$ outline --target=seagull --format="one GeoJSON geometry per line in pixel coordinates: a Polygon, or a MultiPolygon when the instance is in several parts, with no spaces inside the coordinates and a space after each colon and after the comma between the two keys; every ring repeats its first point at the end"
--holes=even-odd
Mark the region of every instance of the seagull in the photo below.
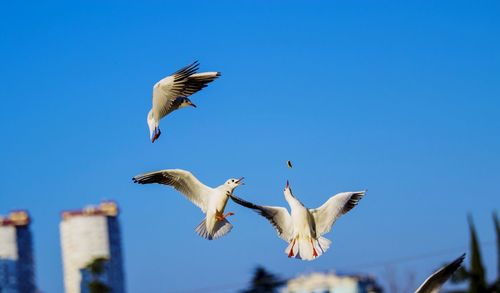
{"type": "Polygon", "coordinates": [[[443,267],[434,273],[424,281],[422,285],[414,293],[437,293],[442,286],[452,275],[461,265],[465,257],[465,253],[459,257],[449,264],[443,267]]]}
{"type": "Polygon", "coordinates": [[[229,197],[236,187],[243,184],[244,176],[238,179],[230,178],[225,183],[215,188],[208,187],[202,183],[189,171],[178,169],[170,169],[168,170],[161,170],[143,174],[133,177],[134,183],[144,184],[157,183],[172,186],[194,204],[199,207],[206,216],[195,230],[199,235],[209,240],[216,239],[230,232],[232,225],[225,219],[230,216],[235,214],[231,212],[224,215],[224,210],[229,197]]]}
{"type": "Polygon", "coordinates": [[[365,195],[365,191],[339,193],[329,199],[320,207],[316,209],[308,209],[293,195],[288,180],[284,192],[285,198],[291,209],[291,215],[285,207],[267,206],[260,206],[246,201],[234,195],[230,195],[231,199],[242,206],[255,210],[263,216],[273,225],[277,232],[278,236],[289,244],[285,251],[289,258],[294,257],[298,259],[308,260],[312,260],[320,256],[327,251],[330,245],[331,241],[321,236],[330,231],[332,226],[338,218],[349,211],[356,206],[360,199],[365,195]]]}
{"type": "Polygon", "coordinates": [[[153,90],[152,107],[147,116],[147,121],[149,128],[151,141],[154,143],[161,133],[159,126],[160,119],[174,111],[188,106],[197,107],[188,97],[205,87],[220,76],[220,72],[208,72],[196,73],[200,64],[196,61],[191,64],[164,78],[159,81],[154,85],[153,90]]]}

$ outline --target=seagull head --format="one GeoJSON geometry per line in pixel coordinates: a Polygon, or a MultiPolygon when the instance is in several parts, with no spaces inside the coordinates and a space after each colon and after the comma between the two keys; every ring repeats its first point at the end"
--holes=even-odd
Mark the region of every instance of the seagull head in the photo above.
{"type": "Polygon", "coordinates": [[[156,125],[155,121],[153,117],[152,110],[150,110],[147,117],[147,121],[150,133],[150,139],[153,140],[154,130],[155,132],[156,125]]]}
{"type": "Polygon", "coordinates": [[[193,103],[192,104],[191,100],[186,97],[182,97],[181,99],[182,99],[180,106],[179,104],[179,109],[182,108],[189,106],[196,107],[194,108],[198,107],[193,103]]]}
{"type": "Polygon", "coordinates": [[[227,186],[231,194],[236,187],[237,187],[244,184],[243,179],[244,181],[244,177],[242,177],[238,179],[233,178],[229,179],[226,181],[225,186],[227,186]]]}
{"type": "Polygon", "coordinates": [[[155,120],[151,109],[150,112],[148,114],[147,121],[150,133],[150,138],[152,143],[154,143],[158,138],[161,134],[161,132],[158,126],[158,122],[155,120]]]}

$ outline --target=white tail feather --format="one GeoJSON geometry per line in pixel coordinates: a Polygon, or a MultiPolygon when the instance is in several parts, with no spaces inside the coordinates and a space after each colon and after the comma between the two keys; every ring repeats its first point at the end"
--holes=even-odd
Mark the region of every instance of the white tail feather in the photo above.
{"type": "Polygon", "coordinates": [[[331,242],[329,239],[322,237],[320,237],[316,242],[318,257],[324,253],[329,249],[331,242]]]}
{"type": "Polygon", "coordinates": [[[313,260],[320,256],[328,250],[330,246],[331,241],[323,237],[316,240],[311,238],[306,238],[296,237],[294,245],[294,240],[291,241],[285,251],[286,255],[290,255],[290,251],[293,244],[293,257],[298,259],[309,260],[313,260]],[[313,249],[313,244],[316,251],[317,255],[318,256],[314,256],[313,249]]]}
{"type": "Polygon", "coordinates": [[[202,237],[209,240],[213,240],[221,237],[225,235],[231,231],[233,226],[225,219],[221,221],[217,221],[214,227],[210,233],[207,229],[206,224],[206,219],[203,219],[201,223],[197,226],[195,230],[197,234],[198,234],[202,237]]]}

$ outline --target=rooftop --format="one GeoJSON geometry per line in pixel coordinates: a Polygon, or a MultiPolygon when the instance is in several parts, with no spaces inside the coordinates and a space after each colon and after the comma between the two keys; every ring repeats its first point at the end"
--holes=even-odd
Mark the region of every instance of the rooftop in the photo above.
{"type": "Polygon", "coordinates": [[[105,216],[116,217],[119,213],[119,211],[117,203],[113,201],[106,201],[101,203],[97,206],[88,206],[82,209],[78,210],[70,210],[62,211],[61,216],[62,220],[67,220],[73,217],[82,216],[105,216]]]}
{"type": "Polygon", "coordinates": [[[359,274],[338,274],[334,272],[314,272],[307,274],[301,275],[295,278],[288,280],[287,285],[287,289],[283,292],[312,292],[329,290],[333,288],[354,288],[362,284],[370,292],[380,292],[375,280],[372,276],[359,274]]]}
{"type": "Polygon", "coordinates": [[[25,210],[16,210],[18,211],[13,211],[6,217],[4,217],[0,216],[0,226],[26,226],[30,224],[31,220],[29,215],[27,211],[25,210]]]}

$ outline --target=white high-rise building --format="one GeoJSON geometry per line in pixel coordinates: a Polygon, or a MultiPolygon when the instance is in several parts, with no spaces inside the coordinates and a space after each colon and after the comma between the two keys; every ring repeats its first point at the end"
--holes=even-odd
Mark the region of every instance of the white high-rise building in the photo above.
{"type": "Polygon", "coordinates": [[[13,293],[32,293],[36,292],[35,276],[34,269],[33,245],[31,232],[29,227],[31,220],[28,213],[23,210],[11,212],[8,217],[0,217],[0,292],[13,293]]]}
{"type": "Polygon", "coordinates": [[[94,279],[86,268],[94,260],[100,258],[106,259],[105,270],[98,280],[102,282],[114,293],[121,293],[125,292],[123,265],[120,231],[118,220],[119,211],[115,202],[103,202],[99,206],[93,207],[88,207],[81,210],[67,211],[62,212],[62,220],[60,224],[61,243],[64,272],[64,284],[66,293],[83,293],[88,292],[88,283],[94,279]]]}
{"type": "Polygon", "coordinates": [[[288,280],[286,287],[281,293],[377,293],[382,292],[381,287],[376,283],[375,279],[369,276],[359,275],[339,275],[333,272],[325,273],[313,273],[304,275],[288,280]]]}

